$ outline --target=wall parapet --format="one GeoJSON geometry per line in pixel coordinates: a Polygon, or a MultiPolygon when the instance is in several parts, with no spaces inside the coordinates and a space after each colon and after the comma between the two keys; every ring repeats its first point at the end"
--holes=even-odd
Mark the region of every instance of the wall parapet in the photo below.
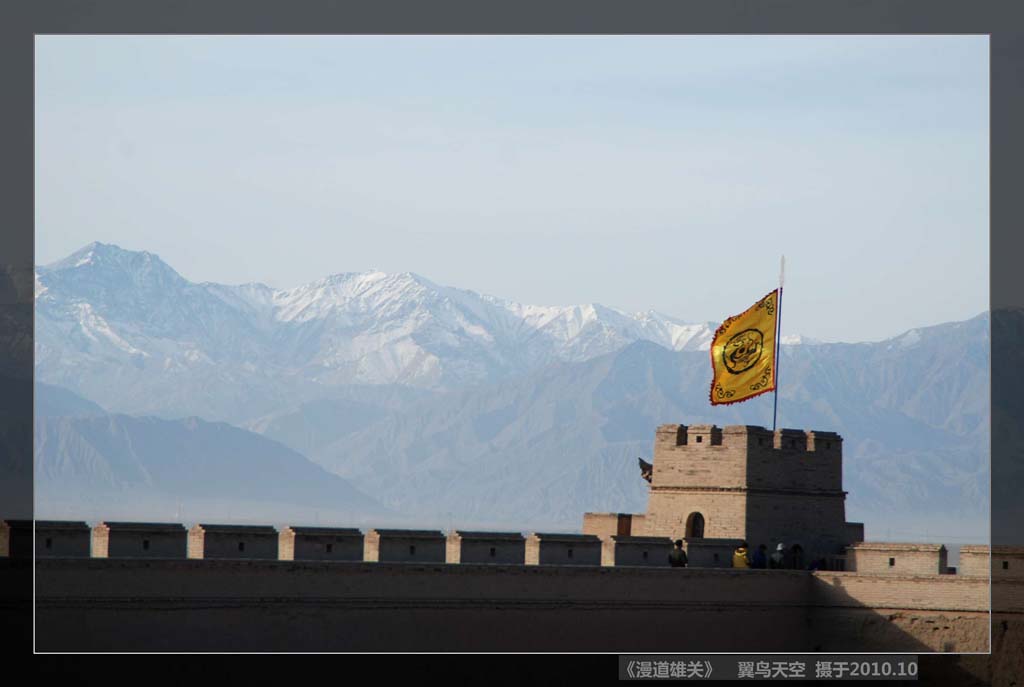
{"type": "Polygon", "coordinates": [[[741,447],[756,446],[760,448],[802,452],[840,452],[843,437],[834,431],[780,428],[773,431],[759,425],[727,425],[722,427],[712,424],[664,424],[657,427],[655,446],[674,447],[703,447],[708,446],[731,447],[741,447]]]}

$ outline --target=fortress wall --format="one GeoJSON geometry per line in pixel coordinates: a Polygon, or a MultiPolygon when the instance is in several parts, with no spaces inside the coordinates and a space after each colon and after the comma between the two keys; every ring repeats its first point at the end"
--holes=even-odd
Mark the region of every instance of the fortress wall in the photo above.
{"type": "Polygon", "coordinates": [[[989,586],[987,580],[979,578],[965,578],[954,575],[900,575],[821,571],[810,574],[814,577],[812,602],[815,606],[854,607],[939,611],[956,611],[987,612],[989,608],[989,586]]]}
{"type": "Polygon", "coordinates": [[[992,579],[1024,579],[1024,548],[1020,547],[996,546],[991,548],[987,545],[965,545],[960,548],[960,561],[958,573],[963,575],[988,577],[991,573],[992,579]]]}
{"type": "Polygon", "coordinates": [[[101,523],[93,528],[91,538],[91,556],[95,558],[107,558],[109,555],[109,528],[101,523]]]}
{"type": "Polygon", "coordinates": [[[295,527],[283,527],[280,532],[279,541],[279,560],[325,560],[362,561],[364,554],[364,541],[360,530],[344,528],[295,527]]]}
{"type": "Polygon", "coordinates": [[[813,611],[810,630],[813,640],[812,650],[828,652],[987,652],[989,645],[990,621],[988,612],[962,612],[954,611],[934,612],[918,610],[850,608],[839,609],[826,608],[813,611]]]}
{"type": "Polygon", "coordinates": [[[733,553],[741,541],[734,539],[714,539],[702,538],[700,539],[684,539],[684,548],[687,553],[689,566],[701,568],[731,568],[733,553]]]}
{"type": "Polygon", "coordinates": [[[1024,578],[1005,578],[993,577],[992,582],[992,607],[1011,613],[1024,614],[1024,578]]]}
{"type": "Polygon", "coordinates": [[[186,558],[187,540],[187,530],[179,524],[147,523],[100,523],[92,529],[92,557],[134,558],[186,558]]]}
{"type": "Polygon", "coordinates": [[[279,532],[272,527],[254,526],[224,526],[196,524],[189,530],[187,552],[188,558],[209,559],[278,559],[279,532]]]}
{"type": "Polygon", "coordinates": [[[83,650],[421,650],[708,651],[740,646],[772,651],[803,650],[809,646],[806,600],[810,578],[806,573],[656,568],[611,568],[596,566],[527,566],[217,560],[179,561],[87,559],[39,562],[37,569],[37,646],[40,651],[83,650]]]}
{"type": "Polygon", "coordinates": [[[364,561],[444,563],[447,559],[449,542],[441,531],[427,530],[374,529],[367,532],[364,538],[364,561]]]}
{"type": "Polygon", "coordinates": [[[551,533],[534,533],[525,539],[525,565],[575,565],[590,566],[601,565],[606,554],[605,543],[609,537],[603,539],[593,535],[586,535],[551,533]]]}
{"type": "Polygon", "coordinates": [[[862,542],[847,548],[847,570],[854,572],[903,575],[934,575],[946,573],[946,548],[933,544],[906,544],[882,542],[862,542]]]}
{"type": "Polygon", "coordinates": [[[190,559],[203,559],[204,555],[204,534],[201,528],[197,526],[193,526],[188,532],[186,555],[190,559]]]}
{"type": "Polygon", "coordinates": [[[927,577],[757,570],[417,564],[302,561],[67,559],[36,562],[38,650],[367,650],[744,651],[985,651],[988,643],[988,580],[944,575],[927,577]]]}
{"type": "Polygon", "coordinates": [[[79,557],[86,558],[91,555],[91,545],[92,533],[90,528],[83,522],[61,521],[35,521],[35,554],[36,558],[49,557],[79,557]]]}
{"type": "Polygon", "coordinates": [[[882,574],[878,575],[844,572],[816,572],[810,600],[815,607],[812,616],[812,633],[821,651],[897,651],[915,642],[924,646],[923,651],[983,652],[989,651],[989,588],[987,580],[946,575],[919,576],[882,574]]]}
{"type": "Polygon", "coordinates": [[[990,557],[990,550],[988,546],[980,545],[966,545],[961,547],[958,574],[968,576],[977,576],[988,577],[993,568],[998,566],[994,565],[990,557]]]}
{"type": "MultiPolygon", "coordinates": [[[[285,527],[280,530],[278,542],[278,554],[279,560],[295,560],[295,533],[291,528],[285,527]]],[[[360,552],[360,560],[362,557],[362,552],[360,552]]]]}
{"type": "Polygon", "coordinates": [[[603,543],[602,556],[602,565],[629,566],[645,566],[664,567],[669,566],[668,558],[674,546],[671,539],[660,537],[642,537],[613,535],[603,543]]]}
{"type": "Polygon", "coordinates": [[[469,532],[455,531],[448,534],[446,546],[446,563],[525,565],[525,553],[526,545],[524,537],[519,533],[507,533],[469,532]]]}

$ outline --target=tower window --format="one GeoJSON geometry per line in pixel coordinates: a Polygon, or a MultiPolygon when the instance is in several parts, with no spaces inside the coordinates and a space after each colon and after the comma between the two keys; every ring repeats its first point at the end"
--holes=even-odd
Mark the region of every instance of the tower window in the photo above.
{"type": "Polygon", "coordinates": [[[696,442],[698,443],[702,443],[702,436],[698,435],[696,438],[696,442]]]}
{"type": "Polygon", "coordinates": [[[142,545],[143,550],[147,550],[148,551],[150,547],[150,543],[148,539],[147,540],[143,540],[142,545]]]}
{"type": "Polygon", "coordinates": [[[894,557],[890,557],[888,561],[889,568],[890,567],[894,567],[895,565],[895,559],[894,557]]]}
{"type": "Polygon", "coordinates": [[[409,548],[409,555],[414,557],[416,549],[415,545],[410,545],[409,548]]]}
{"type": "Polygon", "coordinates": [[[831,449],[831,442],[826,442],[826,449],[831,449]]]}
{"type": "Polygon", "coordinates": [[[240,552],[244,552],[245,550],[245,543],[243,542],[239,542],[238,545],[238,551],[240,552]]]}
{"type": "Polygon", "coordinates": [[[52,538],[47,538],[45,544],[45,548],[50,549],[52,548],[52,538]]]}
{"type": "Polygon", "coordinates": [[[489,554],[492,558],[496,556],[496,549],[495,547],[491,547],[489,551],[489,554]]]}
{"type": "Polygon", "coordinates": [[[571,548],[569,548],[567,552],[568,558],[572,558],[573,556],[573,549],[571,548]]]}
{"type": "Polygon", "coordinates": [[[643,551],[642,554],[642,558],[645,560],[649,559],[648,558],[648,553],[647,551],[643,551]]]}
{"type": "Polygon", "coordinates": [[[1002,561],[1002,569],[1004,570],[1008,570],[1009,568],[1009,561],[1004,561],[1006,560],[1002,561]]]}
{"type": "Polygon", "coordinates": [[[332,553],[333,551],[333,544],[329,543],[327,544],[326,545],[326,553],[332,553]]]}

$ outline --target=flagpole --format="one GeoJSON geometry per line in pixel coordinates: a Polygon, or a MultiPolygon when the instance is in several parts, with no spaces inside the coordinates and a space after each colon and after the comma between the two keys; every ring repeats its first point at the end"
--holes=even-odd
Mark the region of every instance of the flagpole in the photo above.
{"type": "Polygon", "coordinates": [[[777,429],[777,424],[778,391],[779,385],[779,363],[781,351],[781,308],[784,282],[785,262],[785,258],[783,254],[780,263],[779,289],[777,307],[777,315],[775,345],[775,383],[773,409],[773,432],[777,429]]]}

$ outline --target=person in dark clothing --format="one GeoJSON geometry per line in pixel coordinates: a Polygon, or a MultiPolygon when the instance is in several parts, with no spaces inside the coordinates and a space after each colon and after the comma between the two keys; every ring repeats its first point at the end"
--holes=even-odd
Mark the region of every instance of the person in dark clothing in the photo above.
{"type": "Polygon", "coordinates": [[[752,556],[752,567],[756,569],[765,569],[767,566],[767,562],[768,558],[766,545],[761,544],[752,556]]]}
{"type": "Polygon", "coordinates": [[[674,547],[669,554],[669,564],[673,567],[687,567],[688,561],[686,551],[682,548],[683,542],[681,539],[674,541],[674,547]]]}
{"type": "Polygon", "coordinates": [[[771,569],[781,569],[785,567],[785,560],[786,554],[785,545],[780,542],[777,546],[776,551],[771,554],[769,561],[769,565],[771,569]]]}

